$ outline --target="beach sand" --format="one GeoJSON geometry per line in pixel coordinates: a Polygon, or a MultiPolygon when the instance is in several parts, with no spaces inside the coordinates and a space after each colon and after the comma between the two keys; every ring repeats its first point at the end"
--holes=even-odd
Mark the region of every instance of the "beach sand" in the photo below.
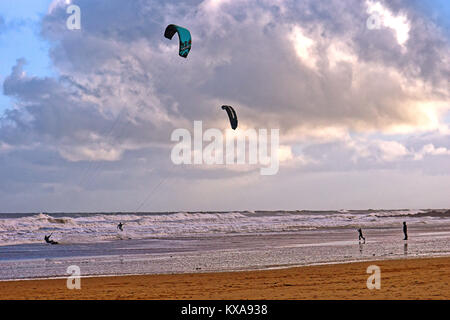
{"type": "Polygon", "coordinates": [[[287,299],[450,299],[450,257],[438,258],[408,259],[378,261],[299,267],[271,270],[234,272],[152,275],[81,278],[81,290],[69,290],[66,286],[66,279],[11,281],[0,282],[0,300],[17,299],[162,299],[166,300],[183,299],[287,299]],[[369,290],[366,285],[367,280],[370,275],[365,272],[369,265],[378,265],[381,269],[381,290],[369,290]]]}

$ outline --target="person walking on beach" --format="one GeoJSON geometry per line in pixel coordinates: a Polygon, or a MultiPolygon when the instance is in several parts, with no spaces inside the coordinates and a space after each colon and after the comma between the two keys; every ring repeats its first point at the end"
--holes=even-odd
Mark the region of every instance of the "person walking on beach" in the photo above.
{"type": "Polygon", "coordinates": [[[360,227],[358,230],[359,236],[359,240],[360,242],[362,238],[365,244],[365,239],[362,233],[362,229],[360,227]]]}
{"type": "Polygon", "coordinates": [[[404,239],[402,240],[408,240],[407,229],[407,227],[406,222],[403,222],[403,227],[404,239]]]}
{"type": "Polygon", "coordinates": [[[118,230],[123,231],[123,225],[121,222],[117,225],[117,229],[120,229],[118,230]]]}

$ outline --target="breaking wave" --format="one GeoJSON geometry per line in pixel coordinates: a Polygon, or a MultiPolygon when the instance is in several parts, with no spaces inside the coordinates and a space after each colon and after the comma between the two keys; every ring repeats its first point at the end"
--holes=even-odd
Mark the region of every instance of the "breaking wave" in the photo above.
{"type": "Polygon", "coordinates": [[[359,227],[372,228],[396,227],[403,221],[420,224],[441,223],[450,223],[450,210],[350,210],[328,211],[305,211],[252,211],[230,212],[183,212],[149,213],[78,213],[0,214],[0,245],[42,242],[45,234],[53,233],[53,238],[62,243],[73,243],[103,241],[109,241],[121,239],[138,239],[156,237],[182,237],[205,234],[288,232],[329,228],[355,228],[359,227]],[[116,227],[119,222],[124,223],[124,232],[120,232],[116,227]]]}

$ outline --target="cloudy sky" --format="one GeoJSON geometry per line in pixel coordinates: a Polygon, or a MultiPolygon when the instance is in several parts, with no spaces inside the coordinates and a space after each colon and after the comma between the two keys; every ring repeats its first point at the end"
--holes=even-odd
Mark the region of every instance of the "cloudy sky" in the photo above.
{"type": "Polygon", "coordinates": [[[135,0],[5,0],[0,3],[0,169],[0,212],[75,211],[153,211],[204,210],[422,208],[450,208],[450,3],[445,0],[422,1],[416,0],[369,1],[361,0],[271,0],[261,1],[241,0],[167,1],[135,0]],[[240,125],[235,135],[249,129],[280,129],[280,170],[275,176],[261,176],[258,165],[173,165],[170,156],[172,147],[171,134],[177,127],[192,130],[194,120],[202,120],[204,128],[227,129],[229,125],[225,112],[219,108],[224,104],[235,106],[240,125]],[[163,37],[165,27],[171,23],[189,28],[193,38],[192,48],[187,59],[179,58],[177,39],[169,40],[163,37]],[[66,29],[67,8],[72,2],[81,8],[81,30],[66,29]],[[372,17],[378,17],[379,27],[373,28],[372,17]]]}

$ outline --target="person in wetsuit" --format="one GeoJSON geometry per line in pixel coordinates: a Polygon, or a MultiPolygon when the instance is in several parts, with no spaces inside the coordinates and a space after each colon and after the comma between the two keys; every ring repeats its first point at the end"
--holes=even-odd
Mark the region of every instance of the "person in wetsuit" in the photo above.
{"type": "Polygon", "coordinates": [[[118,230],[123,231],[123,225],[121,222],[117,225],[117,229],[120,229],[118,230]]]}
{"type": "Polygon", "coordinates": [[[403,227],[404,239],[402,240],[408,240],[407,229],[407,227],[406,222],[403,222],[403,227]]]}
{"type": "Polygon", "coordinates": [[[362,233],[362,229],[360,227],[358,230],[359,236],[359,240],[360,242],[362,238],[365,244],[365,239],[362,233]]]}
{"type": "Polygon", "coordinates": [[[53,235],[51,234],[49,235],[44,237],[44,239],[46,242],[47,243],[54,245],[52,244],[57,244],[59,243],[55,241],[50,239],[50,237],[53,235]]]}

